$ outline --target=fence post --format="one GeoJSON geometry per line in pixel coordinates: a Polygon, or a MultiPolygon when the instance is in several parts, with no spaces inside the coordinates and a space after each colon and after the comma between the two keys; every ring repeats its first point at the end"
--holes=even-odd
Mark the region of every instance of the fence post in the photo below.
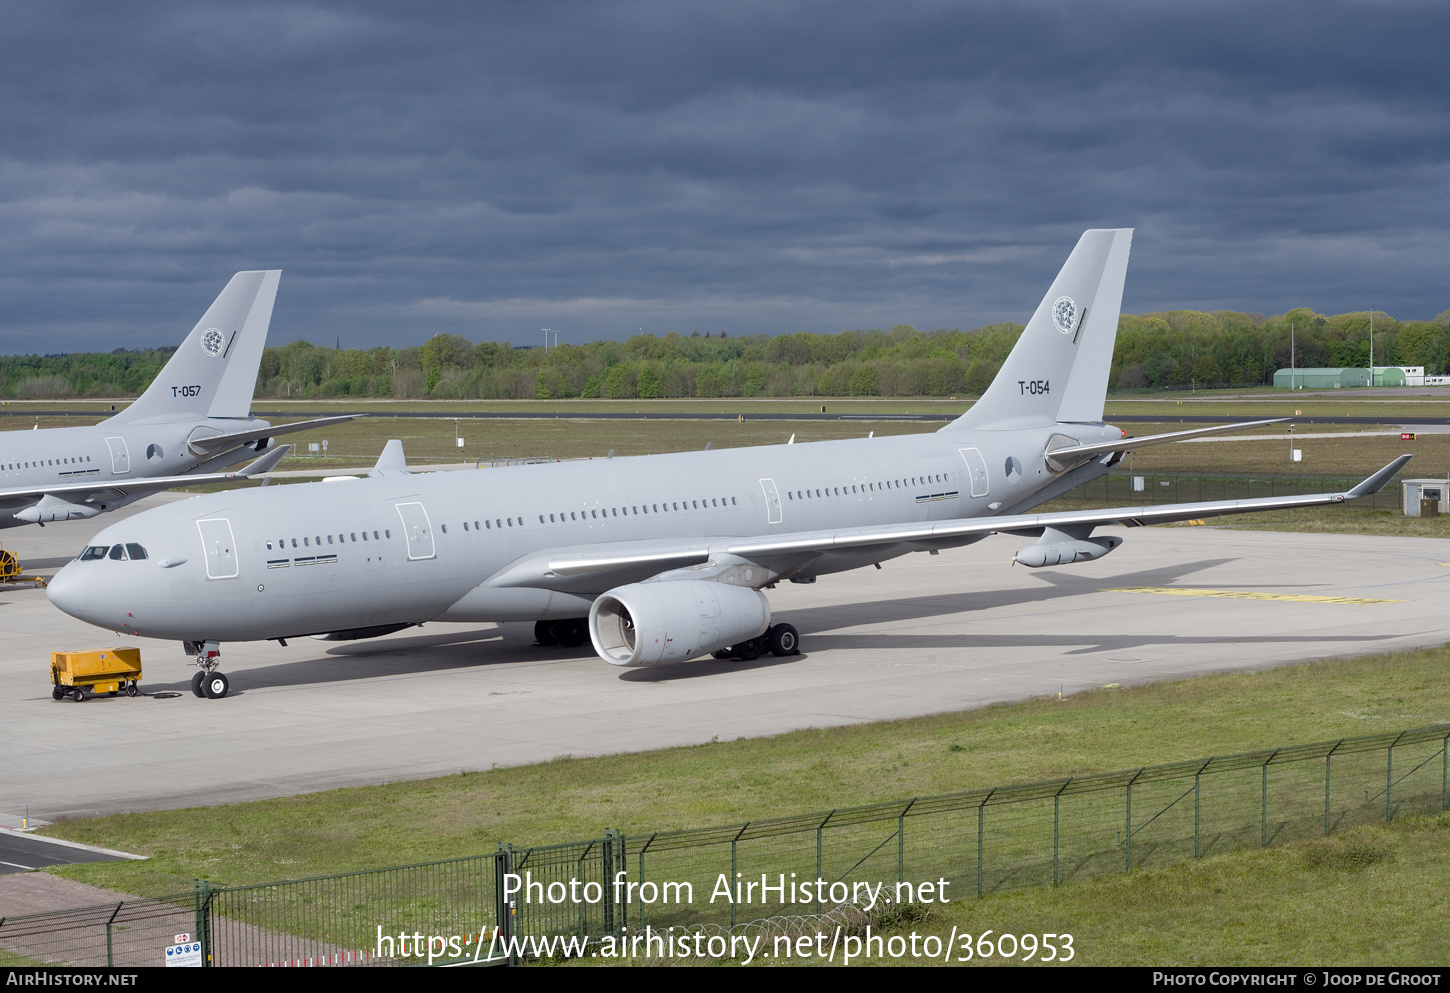
{"type": "Polygon", "coordinates": [[[1401,732],[1392,743],[1388,746],[1387,753],[1386,784],[1386,822],[1390,823],[1392,819],[1392,799],[1391,795],[1393,783],[1392,774],[1393,749],[1404,736],[1405,732],[1401,732]]]}
{"type": "Polygon", "coordinates": [[[509,966],[517,965],[517,956],[511,951],[516,922],[513,905],[505,897],[504,876],[512,872],[513,860],[513,848],[511,844],[500,843],[495,862],[495,899],[497,911],[497,922],[507,954],[507,962],[509,966]]]}
{"type": "Polygon", "coordinates": [[[822,905],[820,893],[820,883],[823,879],[823,865],[822,856],[823,830],[835,812],[834,808],[816,828],[816,861],[817,873],[816,884],[817,899],[816,904],[817,908],[816,914],[822,913],[822,905]]]}
{"type": "Polygon", "coordinates": [[[737,843],[751,822],[746,822],[731,842],[731,869],[730,884],[732,888],[730,903],[730,923],[732,930],[736,923],[737,910],[736,897],[738,893],[737,851],[737,843]]]}
{"type": "Polygon", "coordinates": [[[901,812],[898,817],[898,883],[904,882],[904,819],[906,815],[919,798],[913,798],[901,812]]]}
{"type": "MultiPolygon", "coordinates": [[[[644,857],[647,850],[658,836],[658,832],[654,832],[641,848],[638,855],[638,880],[642,885],[645,879],[644,864],[644,857]]],[[[640,905],[637,927],[645,925],[645,916],[643,899],[641,886],[640,905]]]]}
{"type": "Polygon", "coordinates": [[[1447,809],[1447,789],[1447,785],[1450,785],[1450,734],[1442,742],[1442,812],[1447,809]]]}
{"type": "Polygon", "coordinates": [[[1267,769],[1269,764],[1281,749],[1276,748],[1274,752],[1267,758],[1261,767],[1261,847],[1267,847],[1267,769]]]}
{"type": "Polygon", "coordinates": [[[1068,778],[1054,796],[1054,819],[1053,842],[1053,884],[1058,885],[1060,881],[1059,874],[1059,807],[1061,795],[1072,781],[1072,777],[1068,778]]]}
{"type": "Polygon", "coordinates": [[[984,885],[983,861],[984,853],[984,810],[986,804],[995,791],[994,787],[983,799],[978,808],[977,857],[977,894],[979,899],[983,897],[984,885]]]}
{"type": "Polygon", "coordinates": [[[209,967],[213,965],[211,944],[209,930],[209,913],[212,894],[209,883],[204,880],[194,879],[194,901],[196,940],[202,944],[202,967],[209,967]]]}
{"type": "Polygon", "coordinates": [[[1343,743],[1343,739],[1333,745],[1325,757],[1325,825],[1324,832],[1326,837],[1330,834],[1331,828],[1331,759],[1334,752],[1343,743]]]}
{"type": "Polygon", "coordinates": [[[124,904],[124,901],[118,903],[116,908],[111,915],[106,924],[106,934],[107,968],[114,968],[113,957],[112,925],[115,918],[124,904]]]}
{"type": "MultiPolygon", "coordinates": [[[[615,853],[612,843],[613,828],[605,828],[605,841],[599,851],[599,865],[605,873],[605,905],[602,910],[605,914],[605,934],[615,934],[615,853]]],[[[627,889],[624,896],[630,896],[627,889]]],[[[624,867],[628,870],[629,866],[627,862],[624,867]]]]}
{"type": "Polygon", "coordinates": [[[1125,872],[1131,871],[1131,839],[1132,835],[1131,822],[1131,793],[1132,785],[1145,769],[1141,768],[1129,781],[1126,787],[1125,832],[1124,840],[1125,854],[1125,872]]]}

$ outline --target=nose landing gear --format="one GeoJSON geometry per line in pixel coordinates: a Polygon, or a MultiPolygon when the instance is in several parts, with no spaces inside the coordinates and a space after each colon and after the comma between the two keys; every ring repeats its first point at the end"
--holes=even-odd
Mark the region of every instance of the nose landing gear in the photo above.
{"type": "Polygon", "coordinates": [[[229,693],[229,679],[216,669],[220,663],[219,642],[215,641],[197,642],[184,642],[184,649],[194,657],[192,663],[201,670],[193,675],[191,682],[191,692],[199,698],[222,699],[229,693]]]}

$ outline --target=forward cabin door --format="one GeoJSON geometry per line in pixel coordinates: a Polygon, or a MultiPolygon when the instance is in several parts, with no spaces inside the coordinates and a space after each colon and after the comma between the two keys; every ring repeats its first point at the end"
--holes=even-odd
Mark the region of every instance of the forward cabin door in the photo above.
{"type": "Polygon", "coordinates": [[[432,559],[436,556],[434,538],[427,512],[421,502],[409,502],[396,505],[402,524],[410,561],[432,559]]]}
{"type": "Polygon", "coordinates": [[[208,580],[218,580],[235,578],[240,573],[234,538],[229,519],[223,518],[197,520],[205,559],[208,580]]]}
{"type": "Polygon", "coordinates": [[[782,506],[777,487],[773,479],[767,478],[759,481],[764,493],[769,524],[780,524],[783,520],[782,506]]]}

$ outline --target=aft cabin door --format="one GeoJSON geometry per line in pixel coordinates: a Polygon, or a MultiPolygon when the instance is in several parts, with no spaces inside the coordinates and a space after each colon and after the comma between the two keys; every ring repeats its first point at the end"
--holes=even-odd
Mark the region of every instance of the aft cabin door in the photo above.
{"type": "Polygon", "coordinates": [[[428,516],[424,507],[420,502],[411,502],[396,505],[401,519],[410,561],[435,558],[435,544],[428,516]]]}
{"type": "Polygon", "coordinates": [[[239,572],[238,562],[233,534],[229,520],[224,518],[197,520],[204,552],[208,580],[214,580],[235,578],[239,572]]]}
{"type": "Polygon", "coordinates": [[[963,448],[958,450],[967,465],[970,490],[970,495],[974,498],[987,496],[989,492],[988,474],[985,462],[979,450],[975,448],[963,448]]]}
{"type": "Polygon", "coordinates": [[[129,453],[124,437],[109,437],[105,439],[109,448],[112,460],[112,472],[117,475],[129,473],[129,453]]]}

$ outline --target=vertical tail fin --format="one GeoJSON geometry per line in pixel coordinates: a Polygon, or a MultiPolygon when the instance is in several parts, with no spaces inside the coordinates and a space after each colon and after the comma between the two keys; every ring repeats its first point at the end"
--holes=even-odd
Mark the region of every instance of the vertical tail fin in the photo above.
{"type": "Polygon", "coordinates": [[[987,391],[966,413],[942,429],[1027,427],[1062,422],[1101,422],[1133,229],[1097,229],[1085,231],[987,391]]]}
{"type": "Polygon", "coordinates": [[[240,418],[248,416],[280,276],[280,270],[237,272],[141,397],[111,420],[123,423],[151,420],[171,421],[215,417],[240,418]]]}

